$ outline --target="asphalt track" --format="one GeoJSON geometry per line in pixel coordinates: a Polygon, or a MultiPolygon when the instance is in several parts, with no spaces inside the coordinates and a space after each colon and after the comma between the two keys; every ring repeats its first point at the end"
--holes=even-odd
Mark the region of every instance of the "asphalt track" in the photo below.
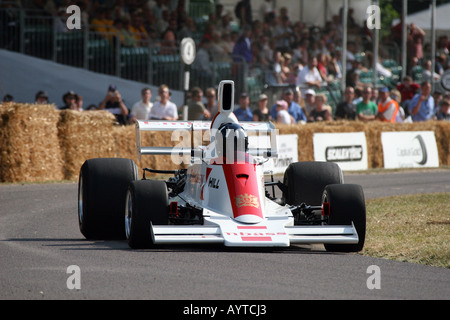
{"type": "MultiPolygon", "coordinates": [[[[357,254],[333,254],[325,252],[322,246],[302,246],[285,249],[231,249],[220,246],[167,246],[152,250],[130,250],[125,242],[115,241],[87,241],[80,234],[77,223],[77,185],[73,183],[57,183],[53,184],[0,184],[0,299],[201,299],[251,300],[270,299],[280,300],[303,299],[450,299],[450,270],[446,269],[368,257],[357,254]],[[79,266],[80,289],[68,289],[67,279],[74,274],[67,269],[73,265],[79,266]],[[379,266],[379,289],[369,289],[367,284],[373,274],[369,266],[379,266]]],[[[450,170],[433,170],[422,172],[414,171],[401,173],[345,174],[345,183],[357,183],[362,185],[367,199],[397,194],[410,194],[450,191],[450,170]]]]}

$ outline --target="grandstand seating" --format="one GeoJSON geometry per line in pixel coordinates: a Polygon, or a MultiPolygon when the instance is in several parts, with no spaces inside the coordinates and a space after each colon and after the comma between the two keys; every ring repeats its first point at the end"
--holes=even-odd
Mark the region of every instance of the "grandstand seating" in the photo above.
{"type": "MultiPolygon", "coordinates": [[[[24,21],[23,38],[15,41],[22,41],[23,53],[77,67],[87,68],[91,71],[119,76],[128,79],[156,85],[164,83],[174,90],[183,90],[183,73],[185,68],[178,53],[168,54],[162,54],[157,47],[152,46],[132,47],[126,47],[116,42],[112,35],[105,37],[96,32],[81,30],[73,30],[69,32],[56,32],[52,18],[41,18],[27,17],[24,21]]],[[[264,69],[253,66],[249,66],[243,62],[214,61],[209,64],[213,74],[210,79],[202,78],[191,67],[191,86],[200,85],[204,90],[208,87],[215,86],[223,79],[231,79],[239,83],[238,90],[246,90],[252,103],[256,103],[258,97],[265,89],[266,82],[264,69]]],[[[190,0],[189,5],[189,16],[193,18],[196,24],[197,30],[193,35],[194,40],[198,43],[203,34],[208,21],[208,14],[214,10],[214,2],[207,0],[190,0]]],[[[377,75],[377,87],[386,86],[393,89],[400,79],[403,68],[393,59],[385,59],[381,64],[393,73],[390,78],[377,75]]],[[[319,89],[316,93],[324,93],[328,98],[328,103],[335,109],[336,105],[342,100],[341,83],[336,81],[331,83],[328,87],[319,89]]],[[[359,81],[368,84],[373,84],[373,68],[359,74],[359,81]]],[[[424,70],[420,65],[412,68],[413,81],[420,82],[424,70]]],[[[368,56],[362,52],[356,54],[357,59],[361,61],[368,56]]],[[[0,39],[0,43],[6,43],[5,39],[0,39]]]]}

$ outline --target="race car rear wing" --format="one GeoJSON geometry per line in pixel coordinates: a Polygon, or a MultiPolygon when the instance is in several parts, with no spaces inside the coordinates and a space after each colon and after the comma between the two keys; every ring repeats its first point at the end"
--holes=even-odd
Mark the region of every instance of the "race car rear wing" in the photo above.
{"type": "MultiPolygon", "coordinates": [[[[191,156],[191,161],[195,158],[203,158],[205,149],[198,146],[194,146],[194,137],[197,132],[210,131],[210,142],[209,150],[214,148],[214,139],[216,131],[221,124],[233,122],[238,124],[238,120],[233,112],[234,104],[234,82],[231,80],[223,80],[219,83],[218,90],[218,112],[212,122],[208,121],[163,121],[159,120],[147,121],[138,121],[136,125],[136,142],[138,155],[140,160],[141,155],[164,155],[191,156]],[[141,146],[141,131],[180,131],[181,136],[186,137],[186,133],[190,135],[190,147],[167,147],[141,146]]],[[[250,155],[268,158],[278,156],[277,147],[276,130],[274,125],[269,122],[241,122],[240,124],[246,132],[248,136],[257,136],[262,138],[257,139],[253,139],[254,143],[248,146],[250,155]]]]}
{"type": "MultiPolygon", "coordinates": [[[[210,130],[211,126],[211,121],[167,121],[154,120],[150,121],[137,121],[136,126],[136,143],[138,156],[140,160],[141,155],[175,155],[185,156],[189,155],[193,157],[202,154],[202,149],[198,146],[194,146],[194,138],[195,132],[200,132],[210,130]],[[141,131],[184,131],[190,134],[191,142],[191,147],[168,147],[146,146],[142,146],[141,141],[141,131]]],[[[274,125],[269,122],[241,122],[240,124],[249,136],[253,135],[267,137],[270,141],[260,147],[258,144],[249,146],[249,153],[253,156],[260,156],[270,158],[275,158],[278,156],[277,147],[276,130],[274,125]]]]}

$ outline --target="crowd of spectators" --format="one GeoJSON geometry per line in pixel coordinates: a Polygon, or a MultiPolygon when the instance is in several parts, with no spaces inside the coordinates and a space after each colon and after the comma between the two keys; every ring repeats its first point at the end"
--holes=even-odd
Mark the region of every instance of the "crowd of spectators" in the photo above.
{"type": "MultiPolygon", "coordinates": [[[[342,25],[340,15],[335,15],[322,28],[307,25],[301,21],[292,21],[286,7],[274,9],[272,0],[263,0],[258,8],[252,8],[249,0],[239,0],[232,12],[224,10],[222,5],[218,4],[205,23],[200,25],[186,13],[185,0],[117,0],[107,7],[104,1],[79,0],[74,3],[81,8],[83,23],[110,40],[117,35],[123,46],[146,46],[150,43],[160,48],[159,54],[173,53],[181,39],[188,36],[198,40],[198,58],[193,67],[205,68],[208,64],[201,61],[246,61],[251,73],[255,70],[263,70],[264,82],[269,85],[290,85],[292,89],[285,90],[273,106],[267,106],[267,96],[262,94],[253,107],[250,103],[249,96],[245,92],[239,95],[235,113],[241,121],[266,120],[287,123],[357,119],[364,121],[378,120],[396,122],[449,118],[448,107],[450,96],[448,92],[430,92],[432,81],[437,80],[450,66],[448,61],[450,46],[448,36],[440,36],[437,43],[436,69],[432,70],[428,43],[424,43],[425,32],[413,24],[408,26],[408,76],[391,87],[373,88],[371,84],[360,82],[359,74],[371,68],[373,35],[365,24],[356,24],[351,8],[348,14],[347,76],[345,80],[346,86],[342,100],[332,109],[328,103],[328,97],[317,91],[325,85],[342,80],[342,25]],[[422,66],[423,70],[421,83],[415,83],[411,77],[415,66],[422,66]]],[[[139,117],[122,100],[117,90],[108,90],[106,97],[99,105],[90,105],[87,109],[107,109],[114,113],[121,124],[130,123],[139,117]]],[[[215,113],[202,102],[212,95],[212,88],[205,90],[206,99],[200,87],[192,91],[192,109],[199,119],[210,119],[215,113]]],[[[63,1],[49,1],[41,0],[29,2],[35,7],[45,10],[51,15],[68,16],[63,10],[70,4],[63,1]]],[[[70,91],[65,95],[63,108],[82,110],[82,97],[70,91]]],[[[170,102],[170,98],[159,92],[152,110],[161,103],[170,102]]],[[[397,25],[390,36],[382,41],[400,42],[397,25]]],[[[182,114],[181,106],[172,110],[167,118],[176,119],[182,114]]],[[[380,62],[378,73],[390,72],[380,62]]],[[[387,55],[381,49],[380,58],[387,55]]]]}

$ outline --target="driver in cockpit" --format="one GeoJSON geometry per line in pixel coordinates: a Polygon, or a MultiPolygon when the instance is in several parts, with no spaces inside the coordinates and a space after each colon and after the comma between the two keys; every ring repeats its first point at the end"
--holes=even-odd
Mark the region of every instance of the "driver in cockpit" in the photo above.
{"type": "Polygon", "coordinates": [[[248,138],[247,134],[240,124],[236,123],[222,123],[219,127],[215,135],[215,149],[217,158],[215,160],[215,164],[229,164],[244,163],[249,162],[248,143],[248,138]],[[222,163],[218,163],[218,161],[222,161],[222,163]]]}

